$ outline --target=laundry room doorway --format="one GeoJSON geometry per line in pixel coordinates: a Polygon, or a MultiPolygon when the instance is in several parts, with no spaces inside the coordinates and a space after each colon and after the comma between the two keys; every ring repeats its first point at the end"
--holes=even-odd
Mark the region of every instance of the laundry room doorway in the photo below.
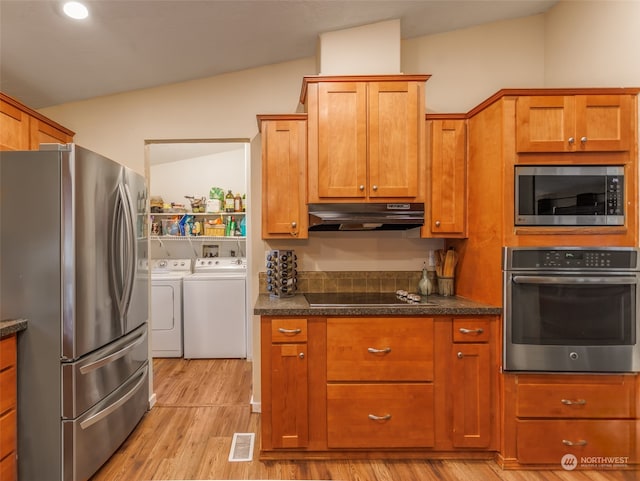
{"type": "MultiPolygon", "coordinates": [[[[233,259],[251,266],[250,237],[251,213],[249,208],[250,164],[250,139],[164,139],[145,141],[145,169],[149,184],[150,210],[149,226],[150,232],[149,261],[152,289],[150,300],[151,357],[184,357],[185,349],[184,325],[191,320],[184,318],[184,282],[204,260],[215,262],[233,259]],[[171,292],[167,285],[177,285],[176,277],[181,277],[182,287],[171,292]],[[189,268],[185,272],[185,262],[189,268]],[[181,349],[173,349],[179,344],[181,349]]],[[[237,298],[244,305],[233,312],[242,312],[244,347],[237,356],[250,357],[252,352],[251,321],[249,304],[251,283],[245,282],[245,295],[237,298]]],[[[211,358],[219,357],[212,351],[211,358]]],[[[228,298],[227,303],[237,302],[228,298]]]]}

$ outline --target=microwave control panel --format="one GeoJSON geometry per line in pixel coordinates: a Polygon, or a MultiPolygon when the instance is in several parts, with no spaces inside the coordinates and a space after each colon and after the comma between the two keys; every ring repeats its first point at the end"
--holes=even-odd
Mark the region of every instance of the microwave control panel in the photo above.
{"type": "Polygon", "coordinates": [[[607,204],[606,206],[608,215],[623,215],[624,211],[624,176],[607,176],[607,193],[606,200],[607,204]]]}

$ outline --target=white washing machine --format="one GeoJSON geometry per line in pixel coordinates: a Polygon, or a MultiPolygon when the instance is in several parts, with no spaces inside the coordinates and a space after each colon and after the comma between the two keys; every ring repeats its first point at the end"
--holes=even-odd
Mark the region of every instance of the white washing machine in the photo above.
{"type": "Polygon", "coordinates": [[[233,257],[218,257],[216,258],[199,258],[195,260],[193,273],[183,279],[184,307],[184,357],[189,359],[194,358],[247,358],[246,274],[247,267],[245,258],[233,257]]]}
{"type": "Polygon", "coordinates": [[[151,341],[152,357],[183,357],[183,278],[191,273],[192,259],[159,259],[151,262],[151,341]]]}

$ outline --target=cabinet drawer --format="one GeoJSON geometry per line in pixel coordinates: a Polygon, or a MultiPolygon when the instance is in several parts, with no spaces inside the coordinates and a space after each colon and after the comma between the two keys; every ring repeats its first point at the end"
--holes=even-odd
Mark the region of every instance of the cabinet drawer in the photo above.
{"type": "Polygon", "coordinates": [[[453,319],[453,342],[489,342],[489,337],[490,321],[486,319],[453,319]]]}
{"type": "Polygon", "coordinates": [[[327,380],[333,381],[429,381],[433,379],[433,319],[401,318],[394,319],[382,318],[341,318],[327,320],[327,380]]]}
{"type": "Polygon", "coordinates": [[[628,457],[627,463],[634,463],[638,462],[635,442],[636,428],[635,421],[625,420],[578,420],[570,422],[562,421],[525,421],[517,421],[517,455],[519,463],[528,464],[560,464],[562,457],[567,454],[576,455],[579,468],[582,457],[628,457]]]}
{"type": "Polygon", "coordinates": [[[434,426],[433,411],[434,405],[433,384],[401,384],[331,384],[327,386],[327,407],[328,447],[333,448],[379,448],[428,447],[434,445],[434,426]]]}
{"type": "Polygon", "coordinates": [[[16,375],[16,369],[14,365],[13,367],[0,372],[0,414],[1,414],[10,409],[16,407],[17,394],[16,375]]]}
{"type": "Polygon", "coordinates": [[[15,365],[17,361],[16,354],[17,356],[16,339],[16,335],[12,335],[0,339],[0,371],[15,365]]]}
{"type": "Polygon", "coordinates": [[[307,319],[273,319],[271,322],[271,334],[272,342],[276,343],[283,342],[307,342],[307,319]]]}
{"type": "Polygon", "coordinates": [[[564,384],[550,383],[519,383],[517,389],[517,402],[516,413],[518,417],[527,418],[631,418],[635,416],[633,382],[622,377],[610,382],[588,383],[568,383],[564,384]]]}
{"type": "Polygon", "coordinates": [[[0,416],[0,458],[3,458],[16,450],[16,442],[17,416],[15,410],[11,410],[0,416]]]}

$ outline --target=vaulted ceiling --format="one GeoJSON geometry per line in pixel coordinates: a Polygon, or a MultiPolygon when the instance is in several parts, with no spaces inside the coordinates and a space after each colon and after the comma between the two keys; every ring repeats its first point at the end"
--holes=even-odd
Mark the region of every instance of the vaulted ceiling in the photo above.
{"type": "Polygon", "coordinates": [[[69,19],[61,13],[62,1],[0,0],[0,90],[35,109],[94,97],[217,75],[229,72],[308,57],[315,55],[318,34],[393,19],[400,19],[402,39],[450,31],[495,21],[543,13],[556,4],[556,0],[204,0],[86,0],[91,16],[83,21],[69,19]]]}

